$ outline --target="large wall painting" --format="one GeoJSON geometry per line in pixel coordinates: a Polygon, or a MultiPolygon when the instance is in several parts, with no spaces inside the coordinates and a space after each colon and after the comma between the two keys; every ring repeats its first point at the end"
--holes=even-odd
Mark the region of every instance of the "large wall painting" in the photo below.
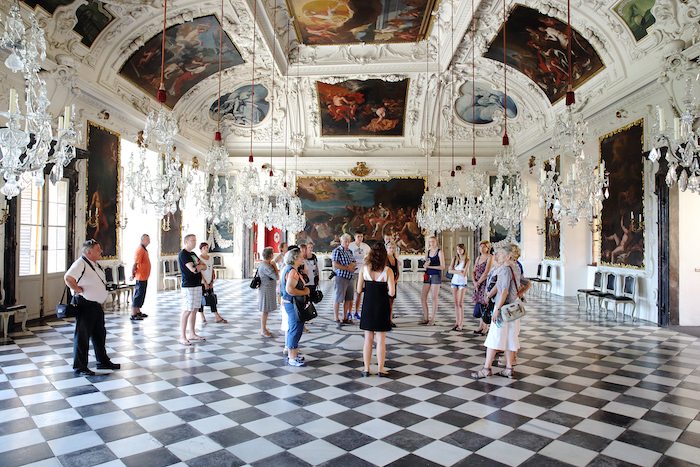
{"type": "Polygon", "coordinates": [[[403,136],[406,99],[409,80],[405,79],[397,82],[390,82],[378,79],[368,80],[349,80],[335,84],[317,82],[321,120],[321,136],[403,136]]]}
{"type": "Polygon", "coordinates": [[[310,238],[315,242],[315,250],[321,252],[330,252],[340,244],[340,236],[345,233],[353,234],[357,229],[364,232],[365,240],[370,246],[379,241],[383,241],[383,235],[392,235],[401,252],[407,254],[418,254],[424,250],[424,238],[416,222],[416,216],[425,187],[425,180],[421,178],[408,178],[381,180],[335,180],[330,178],[304,177],[297,180],[297,188],[307,220],[306,229],[297,235],[297,243],[303,243],[310,238]]]}
{"type": "Polygon", "coordinates": [[[307,45],[336,45],[358,43],[390,43],[413,42],[420,40],[428,35],[431,22],[431,13],[437,5],[438,0],[287,0],[289,10],[296,19],[294,23],[298,40],[307,45]]]}
{"type": "MultiPolygon", "coordinates": [[[[470,81],[464,84],[459,88],[461,95],[456,101],[455,105],[456,113],[461,119],[467,123],[485,124],[492,123],[494,119],[494,113],[497,111],[503,112],[506,107],[506,96],[502,91],[494,90],[490,85],[480,82],[473,83],[470,81]]],[[[507,114],[508,118],[515,118],[517,115],[517,107],[514,101],[511,97],[507,97],[507,114]]]]}
{"type": "MultiPolygon", "coordinates": [[[[544,258],[552,260],[561,260],[560,250],[561,238],[560,239],[561,226],[560,222],[554,219],[552,206],[545,208],[544,217],[544,258]]],[[[560,156],[555,156],[557,158],[544,162],[544,171],[555,171],[554,179],[557,181],[561,172],[560,163],[560,156]]]]}
{"type": "Polygon", "coordinates": [[[608,199],[604,199],[601,215],[601,233],[600,256],[601,264],[644,269],[644,174],[643,151],[643,119],[600,138],[600,153],[609,173],[610,186],[608,199]]]}
{"type": "Polygon", "coordinates": [[[87,189],[86,210],[88,218],[86,228],[86,239],[95,239],[102,246],[104,259],[116,259],[118,255],[118,230],[116,226],[116,220],[119,215],[119,195],[120,179],[119,175],[120,157],[120,135],[100,126],[88,121],[87,149],[88,153],[87,170],[87,189]]]}
{"type": "MultiPolygon", "coordinates": [[[[190,22],[172,26],[166,30],[164,85],[168,94],[166,104],[171,110],[183,95],[200,82],[218,71],[219,63],[219,38],[221,31],[220,23],[214,15],[197,18],[190,22]]],[[[133,83],[155,99],[160,84],[162,31],[149,40],[125,62],[119,72],[121,76],[133,83]]],[[[243,59],[228,35],[224,34],[223,38],[222,69],[226,69],[243,63],[243,59]]]]}
{"type": "MultiPolygon", "coordinates": [[[[267,115],[269,110],[270,104],[267,99],[269,93],[266,87],[260,84],[256,84],[253,92],[253,86],[249,85],[244,85],[229,93],[223,94],[221,98],[222,120],[230,119],[236,125],[249,127],[260,123],[267,115]]],[[[210,118],[214,120],[218,120],[218,108],[219,100],[217,99],[211,105],[209,111],[210,118]]]]}
{"type": "Polygon", "coordinates": [[[655,23],[655,18],[652,13],[651,10],[655,3],[655,0],[623,0],[614,6],[614,10],[624,21],[634,36],[637,42],[647,36],[649,27],[655,23]]]}
{"type": "Polygon", "coordinates": [[[161,219],[161,256],[177,255],[183,247],[182,238],[182,213],[178,207],[174,214],[169,212],[161,219]],[[164,227],[169,230],[164,230],[162,227],[164,227]]]}
{"type": "MultiPolygon", "coordinates": [[[[566,94],[568,82],[567,41],[567,24],[557,19],[547,16],[533,9],[517,4],[512,11],[507,21],[506,63],[532,79],[544,92],[553,105],[566,94]]],[[[601,58],[589,42],[576,31],[572,29],[572,83],[575,89],[604,68],[601,58]]],[[[504,54],[503,47],[503,27],[493,40],[484,56],[503,63],[504,54]]]]}

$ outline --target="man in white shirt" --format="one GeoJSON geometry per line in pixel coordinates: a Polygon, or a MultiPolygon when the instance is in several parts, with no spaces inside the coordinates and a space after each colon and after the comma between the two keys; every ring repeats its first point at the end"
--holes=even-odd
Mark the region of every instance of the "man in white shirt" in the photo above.
{"type": "MultiPolygon", "coordinates": [[[[355,241],[349,245],[349,249],[353,253],[357,267],[354,274],[354,279],[356,282],[358,274],[361,270],[365,260],[371,249],[367,244],[363,242],[364,236],[363,232],[359,231],[356,231],[354,237],[355,241]]],[[[362,291],[356,288],[355,297],[355,311],[354,318],[360,320],[359,310],[361,302],[362,291]]],[[[350,320],[353,318],[349,313],[346,319],[350,320]]]]}
{"type": "Polygon", "coordinates": [[[96,240],[92,239],[85,242],[82,247],[82,256],[72,264],[64,276],[65,283],[73,292],[77,310],[75,321],[74,348],[74,372],[76,376],[92,376],[96,374],[87,367],[89,343],[91,338],[97,361],[97,369],[110,369],[115,370],[120,368],[120,364],[112,363],[106,353],[105,345],[106,337],[106,331],[102,304],[108,296],[104,273],[101,267],[97,262],[100,258],[103,250],[96,240]]]}

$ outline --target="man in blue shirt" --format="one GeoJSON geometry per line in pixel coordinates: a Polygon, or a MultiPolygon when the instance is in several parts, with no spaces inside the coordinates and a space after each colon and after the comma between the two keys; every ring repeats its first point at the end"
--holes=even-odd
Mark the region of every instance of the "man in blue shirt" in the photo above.
{"type": "Polygon", "coordinates": [[[341,322],[339,316],[339,307],[342,302],[344,306],[344,315],[351,313],[354,294],[354,273],[356,268],[356,264],[353,253],[349,248],[351,237],[349,234],[343,234],[340,239],[342,244],[332,251],[332,262],[335,274],[335,285],[334,318],[338,329],[344,324],[352,324],[352,320],[346,319],[341,322]]]}

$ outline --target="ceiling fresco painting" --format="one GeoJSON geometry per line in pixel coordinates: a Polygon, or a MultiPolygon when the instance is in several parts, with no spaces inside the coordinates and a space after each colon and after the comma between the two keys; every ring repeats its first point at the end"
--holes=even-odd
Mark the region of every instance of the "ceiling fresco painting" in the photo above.
{"type": "MultiPolygon", "coordinates": [[[[481,82],[476,82],[473,87],[470,81],[462,85],[459,89],[461,96],[456,101],[455,106],[455,110],[458,116],[466,123],[486,124],[494,122],[494,114],[497,112],[503,112],[505,107],[506,97],[502,91],[495,90],[488,84],[481,82]]],[[[516,104],[512,98],[508,95],[507,100],[507,114],[508,118],[515,118],[518,112],[516,104]]]]}
{"type": "Polygon", "coordinates": [[[317,82],[321,120],[321,136],[403,136],[406,97],[409,79],[405,79],[397,82],[390,82],[378,79],[368,80],[349,80],[334,84],[317,82]]]}
{"type": "Polygon", "coordinates": [[[73,30],[79,34],[82,38],[81,42],[88,47],[91,47],[93,43],[98,36],[115,17],[112,13],[107,10],[102,2],[93,0],[89,0],[87,4],[81,6],[77,9],[76,14],[78,21],[73,30]]]}
{"type": "MultiPolygon", "coordinates": [[[[531,79],[544,91],[550,102],[554,104],[566,94],[568,82],[568,53],[567,24],[557,19],[521,5],[516,5],[507,20],[506,64],[522,72],[531,79]]],[[[589,42],[576,31],[572,29],[572,87],[577,88],[604,68],[601,58],[589,42]]],[[[484,56],[503,63],[503,27],[492,41],[484,56]]]]}
{"type": "Polygon", "coordinates": [[[49,13],[53,15],[57,7],[68,5],[74,2],[76,0],[25,0],[24,3],[28,6],[35,9],[38,6],[42,8],[49,13]]]}
{"type": "MultiPolygon", "coordinates": [[[[250,85],[245,85],[238,88],[234,91],[230,93],[223,94],[221,98],[222,120],[230,120],[236,125],[249,127],[260,123],[267,115],[271,104],[267,101],[268,91],[264,85],[256,84],[254,88],[250,85]]],[[[209,111],[210,118],[215,121],[218,120],[218,99],[211,104],[209,111]]]]}
{"type": "MultiPolygon", "coordinates": [[[[189,22],[172,26],[166,30],[165,62],[164,83],[168,94],[166,105],[172,109],[183,95],[200,82],[218,71],[219,63],[219,37],[221,28],[218,20],[213,14],[195,19],[189,22]]],[[[119,72],[121,76],[133,83],[155,99],[160,84],[162,32],[152,38],[126,61],[119,72]]],[[[244,63],[241,55],[227,34],[223,36],[222,70],[244,63]]]]}
{"type": "MultiPolygon", "coordinates": [[[[99,35],[116,17],[107,9],[105,4],[96,0],[87,0],[87,3],[78,7],[75,13],[77,21],[76,25],[73,29],[77,34],[81,36],[81,41],[86,47],[90,48],[99,35]]],[[[73,4],[75,0],[28,0],[24,2],[33,8],[40,7],[53,15],[58,7],[73,4]]]]}
{"type": "Polygon", "coordinates": [[[437,7],[437,0],[287,0],[290,12],[296,18],[295,25],[298,39],[306,45],[334,45],[358,43],[390,43],[413,42],[423,39],[428,32],[431,22],[431,12],[437,7]]]}
{"type": "Polygon", "coordinates": [[[655,5],[655,0],[622,0],[614,7],[614,11],[623,19],[634,36],[637,42],[647,36],[649,27],[657,21],[650,10],[655,5]]]}

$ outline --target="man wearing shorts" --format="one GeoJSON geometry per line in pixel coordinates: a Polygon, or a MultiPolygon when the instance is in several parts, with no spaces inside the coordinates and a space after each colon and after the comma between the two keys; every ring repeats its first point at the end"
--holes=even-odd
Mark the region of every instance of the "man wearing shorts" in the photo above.
{"type": "Polygon", "coordinates": [[[356,267],[354,256],[352,252],[349,248],[351,237],[349,234],[343,234],[340,238],[341,244],[332,251],[332,262],[335,274],[335,285],[334,318],[338,329],[344,324],[352,324],[352,321],[346,319],[341,322],[339,316],[339,307],[342,302],[344,306],[344,315],[351,313],[354,293],[354,274],[356,267]]]}
{"type": "Polygon", "coordinates": [[[132,306],[132,314],[130,318],[131,321],[141,320],[149,316],[141,312],[147,288],[147,284],[151,269],[151,265],[148,253],[146,248],[150,243],[150,238],[148,234],[141,235],[141,242],[135,254],[134,263],[130,280],[136,279],[136,283],[132,306]]]}
{"type": "Polygon", "coordinates": [[[184,237],[184,249],[180,252],[178,257],[180,269],[182,273],[182,281],[183,309],[181,317],[181,330],[180,343],[183,345],[192,345],[190,340],[206,340],[196,334],[194,329],[197,312],[201,306],[202,292],[201,284],[202,282],[202,276],[201,271],[205,270],[207,267],[198,257],[193,251],[196,244],[196,236],[193,234],[189,234],[184,237]],[[189,336],[186,334],[188,323],[190,328],[189,336]]]}

